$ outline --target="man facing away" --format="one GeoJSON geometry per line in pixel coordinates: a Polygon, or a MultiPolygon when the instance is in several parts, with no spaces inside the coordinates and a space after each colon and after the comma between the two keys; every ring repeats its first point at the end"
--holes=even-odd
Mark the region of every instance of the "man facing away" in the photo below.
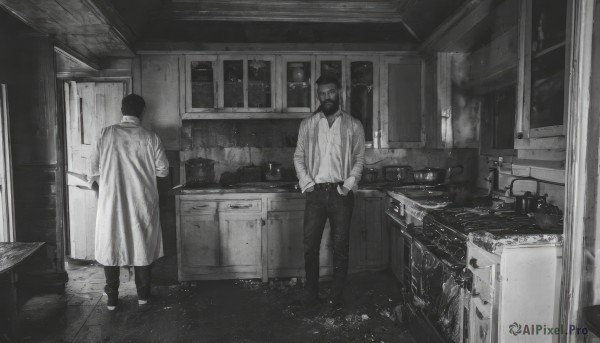
{"type": "Polygon", "coordinates": [[[335,77],[323,75],[316,81],[318,97],[321,105],[317,113],[301,122],[296,150],[294,156],[294,163],[301,189],[306,195],[306,205],[304,219],[304,252],[307,287],[307,303],[312,304],[319,303],[319,251],[325,223],[329,219],[333,244],[333,283],[328,303],[333,309],[341,307],[343,303],[343,291],[348,269],[349,243],[349,232],[354,202],[354,193],[361,176],[364,163],[365,138],[362,124],[355,118],[340,109],[340,83],[335,77]]]}
{"type": "Polygon", "coordinates": [[[120,266],[134,266],[138,301],[141,306],[149,300],[151,285],[151,264],[163,255],[162,236],[159,218],[159,199],[156,181],[156,177],[167,177],[169,165],[159,137],[154,133],[140,126],[140,121],[145,108],[145,102],[142,97],[132,94],[123,98],[121,110],[123,117],[121,123],[103,128],[91,156],[91,164],[90,183],[98,182],[99,189],[95,239],[95,259],[103,265],[106,279],[105,293],[108,297],[108,310],[113,310],[117,307],[119,282],[120,266]]]}

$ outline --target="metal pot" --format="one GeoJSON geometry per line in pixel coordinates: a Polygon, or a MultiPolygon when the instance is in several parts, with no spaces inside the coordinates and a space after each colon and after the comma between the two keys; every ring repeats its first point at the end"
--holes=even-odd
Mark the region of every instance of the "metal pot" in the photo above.
{"type": "Polygon", "coordinates": [[[453,176],[461,174],[464,170],[464,168],[461,164],[447,169],[437,168],[430,168],[428,167],[421,170],[417,170],[413,171],[413,177],[416,182],[422,184],[441,184],[445,183],[446,179],[446,173],[449,172],[449,179],[453,176]]]}
{"type": "Polygon", "coordinates": [[[406,182],[410,178],[410,174],[413,168],[409,166],[399,165],[391,165],[389,166],[384,166],[383,168],[384,180],[391,182],[406,182]]]}
{"type": "Polygon", "coordinates": [[[362,180],[367,183],[372,183],[377,181],[378,177],[378,169],[376,168],[365,168],[364,167],[363,172],[362,180]]]}
{"type": "Polygon", "coordinates": [[[445,169],[437,168],[425,168],[421,170],[413,170],[413,177],[415,181],[420,184],[440,184],[445,181],[446,171],[445,169]]]}
{"type": "Polygon", "coordinates": [[[215,161],[210,159],[200,158],[193,158],[185,161],[186,185],[189,186],[200,186],[214,182],[214,167],[215,161]]]}

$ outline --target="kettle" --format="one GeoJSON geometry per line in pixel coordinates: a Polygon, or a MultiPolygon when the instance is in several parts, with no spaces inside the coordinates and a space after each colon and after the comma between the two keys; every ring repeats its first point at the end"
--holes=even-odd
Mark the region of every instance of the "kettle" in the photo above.
{"type": "Polygon", "coordinates": [[[282,179],[282,171],[281,164],[276,162],[265,162],[263,168],[263,173],[266,181],[278,181],[282,179]]]}

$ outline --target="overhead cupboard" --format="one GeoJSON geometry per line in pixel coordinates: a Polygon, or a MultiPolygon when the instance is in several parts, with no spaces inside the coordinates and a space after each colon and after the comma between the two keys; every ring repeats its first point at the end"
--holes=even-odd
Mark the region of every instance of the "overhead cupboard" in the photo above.
{"type": "Polygon", "coordinates": [[[319,76],[327,74],[336,77],[341,83],[340,101],[343,110],[360,120],[365,130],[365,138],[369,147],[393,148],[398,147],[420,147],[425,145],[424,110],[424,64],[418,54],[413,52],[383,53],[263,53],[257,54],[227,53],[186,54],[181,56],[180,69],[184,74],[180,81],[185,92],[182,99],[185,103],[182,120],[203,119],[301,119],[311,115],[320,107],[315,83],[319,76]]]}

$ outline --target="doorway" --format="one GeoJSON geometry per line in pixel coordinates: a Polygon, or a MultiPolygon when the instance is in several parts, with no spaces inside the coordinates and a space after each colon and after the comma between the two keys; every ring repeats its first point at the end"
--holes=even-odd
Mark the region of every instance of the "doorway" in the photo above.
{"type": "Polygon", "coordinates": [[[12,179],[11,149],[10,146],[10,125],[8,107],[7,86],[4,84],[0,84],[0,242],[15,242],[14,209],[13,186],[12,179]]]}
{"type": "Polygon", "coordinates": [[[97,194],[92,190],[85,188],[77,175],[88,175],[90,168],[90,157],[93,145],[96,141],[102,128],[119,123],[121,119],[121,101],[127,90],[127,85],[125,81],[108,82],[79,82],[71,81],[64,83],[64,103],[66,118],[65,125],[66,147],[67,181],[68,247],[65,251],[70,258],[80,260],[94,260],[95,223],[97,204],[97,194]]]}

